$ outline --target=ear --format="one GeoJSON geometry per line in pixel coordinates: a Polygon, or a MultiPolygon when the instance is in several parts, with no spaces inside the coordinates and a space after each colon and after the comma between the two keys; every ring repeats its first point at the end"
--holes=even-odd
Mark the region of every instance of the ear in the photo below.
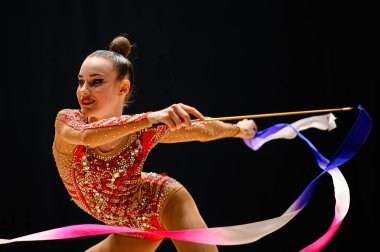
{"type": "Polygon", "coordinates": [[[120,85],[120,93],[123,93],[128,94],[130,90],[130,85],[131,87],[130,81],[127,79],[123,79],[120,85]]]}

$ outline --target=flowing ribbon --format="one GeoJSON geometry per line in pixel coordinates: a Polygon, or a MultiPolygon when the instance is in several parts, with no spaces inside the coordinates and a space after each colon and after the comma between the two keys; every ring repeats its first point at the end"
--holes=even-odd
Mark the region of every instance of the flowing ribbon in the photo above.
{"type": "Polygon", "coordinates": [[[101,224],[83,224],[67,226],[48,230],[11,239],[0,239],[0,244],[31,241],[66,239],[115,233],[136,233],[152,235],[159,237],[198,243],[221,245],[234,245],[251,243],[279,229],[285,225],[297,215],[308,203],[316,185],[320,177],[327,172],[331,175],[333,179],[336,201],[335,216],[331,225],[327,232],[316,241],[302,250],[301,252],[318,251],[324,247],[330,240],[338,229],[348,210],[349,204],[349,188],[341,172],[337,167],[343,164],[353,157],[364,143],[372,127],[372,120],[363,107],[359,106],[360,110],[358,117],[344,141],[330,161],[321,155],[310,141],[299,132],[310,128],[316,128],[322,130],[331,130],[336,127],[334,114],[330,114],[305,118],[290,124],[278,124],[257,133],[254,138],[246,139],[244,141],[246,145],[254,150],[258,150],[262,145],[269,141],[276,139],[291,139],[298,136],[306,142],[312,150],[319,166],[323,170],[306,188],[291,206],[281,215],[277,217],[261,221],[240,225],[199,229],[160,231],[145,231],[124,227],[109,226],[101,224]]]}

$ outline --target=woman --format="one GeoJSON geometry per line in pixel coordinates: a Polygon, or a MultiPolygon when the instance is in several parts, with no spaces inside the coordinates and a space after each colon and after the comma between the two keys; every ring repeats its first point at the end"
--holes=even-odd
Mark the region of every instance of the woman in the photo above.
{"type": "MultiPolygon", "coordinates": [[[[133,66],[127,58],[132,46],[126,37],[118,36],[111,42],[108,50],[98,50],[86,57],[81,66],[78,77],[77,98],[81,109],[62,109],[57,115],[55,125],[55,136],[53,146],[53,154],[61,177],[68,192],[76,204],[89,214],[108,225],[123,226],[143,230],[174,230],[203,228],[207,227],[192,197],[183,185],[166,175],[143,172],[143,165],[151,149],[159,143],[172,143],[192,141],[208,141],[227,137],[248,138],[255,136],[256,125],[253,120],[243,120],[233,124],[217,121],[202,121],[206,118],[196,109],[190,106],[180,103],[161,110],[132,115],[123,115],[124,108],[130,99],[134,86],[133,66]],[[191,122],[191,116],[196,117],[199,121],[191,122]]],[[[137,234],[111,234],[106,239],[86,250],[87,252],[106,251],[155,251],[161,242],[163,237],[145,235],[137,234]]],[[[178,251],[218,251],[217,246],[178,241],[172,241],[178,251]]]]}

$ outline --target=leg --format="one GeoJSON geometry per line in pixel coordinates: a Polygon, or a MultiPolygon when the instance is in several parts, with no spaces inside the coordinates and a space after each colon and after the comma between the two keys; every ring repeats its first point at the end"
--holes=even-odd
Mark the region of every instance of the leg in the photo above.
{"type": "Polygon", "coordinates": [[[99,243],[89,248],[84,252],[127,252],[125,251],[132,252],[151,252],[155,251],[162,241],[163,240],[157,241],[151,241],[141,238],[111,234],[105,239],[99,243]]]}
{"type": "MultiPolygon", "coordinates": [[[[167,230],[181,230],[186,229],[207,228],[207,226],[200,214],[196,205],[191,195],[185,188],[181,188],[172,195],[168,200],[169,200],[167,204],[163,210],[161,217],[162,222],[164,226],[167,230]]],[[[217,252],[218,250],[216,245],[209,245],[180,241],[172,240],[178,252],[217,252]]]]}

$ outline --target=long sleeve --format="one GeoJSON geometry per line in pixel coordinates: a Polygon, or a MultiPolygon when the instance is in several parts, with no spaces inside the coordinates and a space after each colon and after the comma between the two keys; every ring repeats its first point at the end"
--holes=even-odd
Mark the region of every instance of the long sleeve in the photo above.
{"type": "Polygon", "coordinates": [[[86,123],[85,117],[77,110],[67,109],[63,109],[57,115],[55,123],[56,137],[59,139],[71,144],[80,145],[85,145],[93,147],[103,144],[145,128],[151,127],[153,125],[145,118],[149,112],[127,116],[116,117],[104,119],[93,123],[86,123]]]}
{"type": "Polygon", "coordinates": [[[241,131],[237,125],[220,121],[208,121],[210,122],[204,121],[206,122],[198,122],[194,123],[189,127],[184,127],[180,129],[173,131],[174,132],[167,130],[163,135],[158,142],[165,143],[187,142],[192,141],[199,141],[203,142],[208,141],[229,137],[233,137],[241,131]]]}

